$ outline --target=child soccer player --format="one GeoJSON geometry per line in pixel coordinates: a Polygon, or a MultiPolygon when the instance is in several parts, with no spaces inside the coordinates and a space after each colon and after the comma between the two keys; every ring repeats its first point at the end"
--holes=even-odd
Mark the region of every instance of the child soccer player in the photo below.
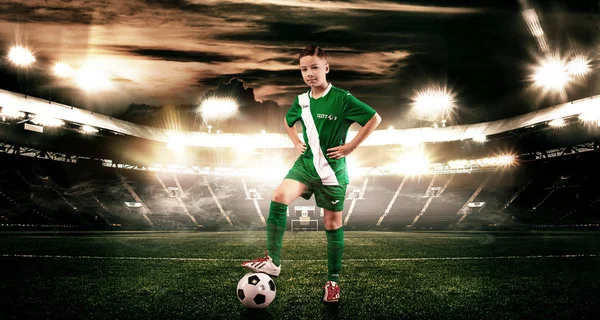
{"type": "Polygon", "coordinates": [[[335,87],[326,81],[326,75],[330,70],[324,50],[317,46],[307,46],[299,55],[300,70],[304,81],[311,89],[307,92],[299,95],[285,116],[286,131],[300,155],[280,185],[273,193],[267,223],[267,256],[242,263],[244,267],[273,276],[280,276],[280,254],[284,232],[286,227],[286,213],[288,205],[300,196],[308,200],[314,193],[317,206],[324,208],[324,222],[327,239],[328,271],[328,280],[324,287],[323,302],[337,302],[340,298],[340,288],[338,284],[344,247],[344,235],[342,227],[342,217],[346,188],[349,182],[345,158],[374,131],[381,121],[381,117],[371,107],[355,98],[347,91],[335,87]],[[352,141],[346,143],[346,138],[350,125],[355,122],[359,123],[362,127],[352,141]],[[294,126],[297,121],[301,122],[305,144],[299,138],[294,126]]]}

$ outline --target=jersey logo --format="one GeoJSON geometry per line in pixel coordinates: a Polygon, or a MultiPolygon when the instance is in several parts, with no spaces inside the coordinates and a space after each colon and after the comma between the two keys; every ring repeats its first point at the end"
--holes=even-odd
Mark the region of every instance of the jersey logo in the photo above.
{"type": "Polygon", "coordinates": [[[336,204],[341,200],[334,200],[336,201],[331,201],[332,204],[336,204]]]}
{"type": "Polygon", "coordinates": [[[334,121],[337,120],[337,116],[333,115],[323,114],[317,114],[317,118],[322,119],[326,119],[330,121],[334,121]]]}

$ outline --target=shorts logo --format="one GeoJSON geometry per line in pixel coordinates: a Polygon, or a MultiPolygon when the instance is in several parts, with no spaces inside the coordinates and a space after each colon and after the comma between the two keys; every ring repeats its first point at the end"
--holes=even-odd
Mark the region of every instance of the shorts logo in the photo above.
{"type": "Polygon", "coordinates": [[[333,204],[337,204],[340,200],[336,200],[334,201],[330,202],[333,204]]]}
{"type": "Polygon", "coordinates": [[[333,121],[337,120],[337,116],[325,114],[317,114],[317,118],[322,119],[326,119],[332,121],[333,121]]]}

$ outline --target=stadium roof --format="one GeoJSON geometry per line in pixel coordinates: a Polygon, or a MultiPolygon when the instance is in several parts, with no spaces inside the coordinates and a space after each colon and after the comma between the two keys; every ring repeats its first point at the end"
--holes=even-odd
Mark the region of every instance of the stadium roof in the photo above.
{"type": "MultiPolygon", "coordinates": [[[[240,134],[193,132],[178,132],[146,126],[136,124],[94,112],[29,96],[0,89],[0,107],[11,109],[34,115],[44,115],[81,125],[87,125],[122,134],[155,141],[167,143],[175,141],[179,144],[190,146],[205,147],[227,147],[250,146],[257,148],[292,148],[293,146],[286,134],[267,133],[263,134],[240,134]]],[[[483,137],[487,137],[518,129],[544,124],[555,119],[575,116],[586,113],[600,115],[599,108],[600,97],[593,96],[514,117],[501,120],[465,125],[458,125],[439,128],[418,128],[391,130],[377,130],[361,145],[366,146],[389,145],[410,145],[420,142],[444,142],[465,140],[483,137]]],[[[349,132],[349,138],[353,137],[357,132],[349,132]]]]}

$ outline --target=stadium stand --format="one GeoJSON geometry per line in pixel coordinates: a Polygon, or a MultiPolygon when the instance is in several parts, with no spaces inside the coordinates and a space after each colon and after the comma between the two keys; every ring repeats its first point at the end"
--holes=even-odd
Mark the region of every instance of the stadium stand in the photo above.
{"type": "MultiPolygon", "coordinates": [[[[179,138],[189,142],[190,149],[185,151],[194,164],[156,165],[154,161],[171,159],[165,145],[173,132],[143,126],[36,98],[0,90],[0,107],[19,110],[26,119],[3,119],[0,126],[0,226],[3,230],[40,228],[94,230],[153,230],[191,229],[205,230],[262,229],[268,214],[271,195],[283,176],[268,172],[262,175],[249,174],[250,164],[267,165],[266,171],[272,171],[271,160],[280,156],[283,164],[293,161],[296,155],[283,134],[261,135],[253,152],[242,156],[226,149],[250,141],[248,136],[231,134],[187,133],[179,138]],[[66,124],[60,128],[44,128],[43,133],[24,130],[23,123],[41,110],[50,111],[66,124]],[[101,129],[94,135],[81,135],[82,123],[101,129]]],[[[372,168],[366,172],[350,172],[352,179],[348,187],[343,219],[345,227],[350,230],[403,230],[422,229],[598,226],[600,207],[600,197],[597,192],[600,128],[582,123],[577,116],[595,110],[597,96],[503,120],[470,125],[460,125],[443,128],[414,128],[402,130],[378,130],[355,155],[372,168]],[[415,139],[427,146],[427,150],[438,156],[436,169],[425,175],[406,175],[386,168],[404,150],[404,143],[415,139]],[[482,165],[473,159],[489,157],[491,150],[515,150],[516,162],[511,165],[493,167],[482,165]],[[557,130],[546,123],[558,118],[565,118],[565,127],[557,130]],[[465,166],[451,166],[448,161],[466,156],[465,166]],[[473,134],[486,136],[487,143],[473,142],[473,134]]],[[[321,210],[313,201],[300,198],[290,205],[288,223],[302,213],[294,207],[314,207],[309,217],[323,224],[321,210]]]]}

